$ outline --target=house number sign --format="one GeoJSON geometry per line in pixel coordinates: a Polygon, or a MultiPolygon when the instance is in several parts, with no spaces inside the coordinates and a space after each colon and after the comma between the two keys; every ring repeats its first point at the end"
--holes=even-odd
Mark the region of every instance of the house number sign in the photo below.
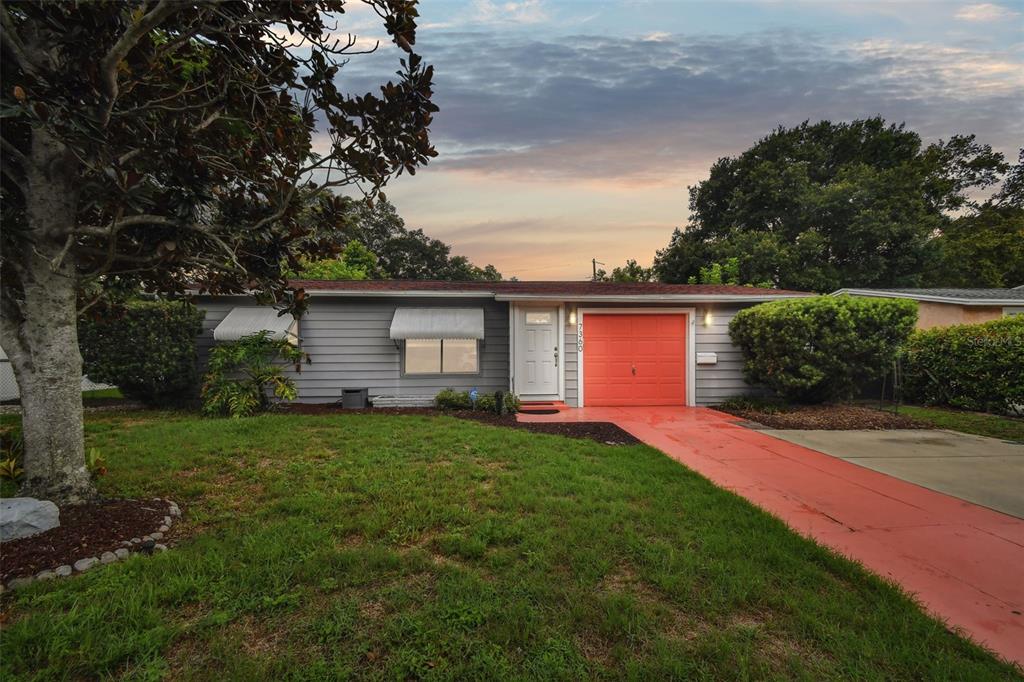
{"type": "Polygon", "coordinates": [[[581,318],[577,325],[577,348],[578,352],[582,352],[584,343],[583,338],[583,323],[581,318]]]}

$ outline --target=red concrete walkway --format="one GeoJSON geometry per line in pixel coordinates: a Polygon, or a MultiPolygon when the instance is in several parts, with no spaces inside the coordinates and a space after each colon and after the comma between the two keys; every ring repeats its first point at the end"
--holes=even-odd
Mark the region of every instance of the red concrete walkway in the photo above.
{"type": "Polygon", "coordinates": [[[737,425],[734,417],[706,408],[581,408],[554,415],[521,415],[520,419],[543,421],[611,421],[669,456],[784,520],[790,527],[858,561],[879,574],[901,584],[936,615],[1011,661],[1024,665],[1024,521],[856,465],[737,425]]]}

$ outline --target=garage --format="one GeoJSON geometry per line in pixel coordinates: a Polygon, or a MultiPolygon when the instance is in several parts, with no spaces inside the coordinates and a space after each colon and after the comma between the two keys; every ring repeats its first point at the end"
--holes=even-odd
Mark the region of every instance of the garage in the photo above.
{"type": "Polygon", "coordinates": [[[688,404],[687,387],[688,355],[688,314],[667,312],[617,313],[589,311],[583,318],[583,404],[587,406],[656,406],[688,404]]]}

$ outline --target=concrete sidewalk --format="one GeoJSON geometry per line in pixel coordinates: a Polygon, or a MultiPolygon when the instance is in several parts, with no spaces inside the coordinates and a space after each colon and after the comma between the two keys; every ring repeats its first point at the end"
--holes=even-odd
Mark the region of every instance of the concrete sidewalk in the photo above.
{"type": "Polygon", "coordinates": [[[783,430],[767,429],[765,433],[937,491],[1024,519],[1024,445],[991,438],[940,430],[847,431],[783,430]]]}
{"type": "Polygon", "coordinates": [[[736,418],[707,408],[585,408],[568,410],[555,415],[522,415],[520,419],[536,421],[610,421],[719,485],[733,491],[787,522],[792,528],[856,560],[914,594],[929,611],[1007,659],[1024,665],[1024,521],[884,474],[739,425],[736,418]]]}

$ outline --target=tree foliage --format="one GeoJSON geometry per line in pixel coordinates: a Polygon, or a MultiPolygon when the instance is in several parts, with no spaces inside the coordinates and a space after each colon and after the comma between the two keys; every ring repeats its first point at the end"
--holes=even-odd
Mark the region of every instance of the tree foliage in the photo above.
{"type": "Polygon", "coordinates": [[[763,384],[787,400],[814,403],[850,398],[857,387],[880,376],[889,369],[899,347],[913,331],[917,316],[916,302],[905,299],[818,296],[769,302],[740,311],[729,324],[730,337],[743,353],[745,379],[752,384],[763,384]]]}
{"type": "Polygon", "coordinates": [[[964,287],[1012,287],[1024,285],[1024,207],[987,203],[977,209],[950,222],[937,241],[941,249],[941,269],[931,277],[931,282],[937,285],[964,287]]]}
{"type": "Polygon", "coordinates": [[[249,292],[299,312],[305,303],[304,292],[290,290],[284,273],[328,252],[308,216],[337,217],[347,203],[332,191],[345,186],[372,197],[393,176],[413,172],[436,154],[429,138],[433,71],[413,50],[418,10],[412,0],[364,0],[388,34],[398,72],[375,92],[352,94],[339,89],[343,69],[362,51],[353,37],[341,40],[351,4],[341,0],[298,2],[135,0],[111,2],[3,2],[0,8],[2,155],[0,262],[0,342],[12,360],[25,403],[26,491],[66,500],[86,498],[92,490],[84,465],[76,326],[76,299],[91,286],[101,295],[110,285],[173,294],[194,288],[217,294],[249,292]]]}
{"type": "Polygon", "coordinates": [[[503,278],[492,264],[482,268],[475,266],[465,256],[451,256],[451,247],[442,241],[428,236],[420,229],[409,229],[393,205],[386,198],[375,202],[354,204],[351,208],[352,214],[348,221],[349,237],[365,244],[377,257],[381,276],[397,279],[472,280],[499,281],[503,278]]]}
{"type": "Polygon", "coordinates": [[[659,251],[654,265],[660,279],[669,282],[686,282],[709,263],[738,259],[740,282],[770,282],[783,288],[828,291],[844,286],[884,287],[923,285],[941,257],[934,236],[948,224],[947,213],[970,206],[970,193],[996,184],[1009,167],[1001,155],[971,136],[958,136],[926,147],[916,133],[877,117],[848,123],[821,122],[776,130],[741,155],[719,159],[712,167],[709,178],[690,189],[691,222],[685,231],[676,229],[667,248],[659,251]]]}
{"type": "Polygon", "coordinates": [[[1024,316],[1015,316],[980,324],[931,329],[915,332],[905,345],[903,353],[903,395],[906,400],[920,403],[946,405],[963,409],[1009,413],[1020,412],[1024,402],[1024,316]]]}
{"type": "Polygon", "coordinates": [[[198,386],[196,338],[201,331],[204,314],[194,306],[183,301],[133,301],[123,305],[95,307],[79,320],[78,334],[85,372],[92,380],[116,385],[125,396],[155,406],[173,405],[194,396],[198,386]]]}
{"type": "Polygon", "coordinates": [[[941,267],[930,279],[932,284],[944,286],[979,287],[1014,287],[1024,284],[1024,149],[1022,149],[1017,162],[1007,174],[999,192],[987,201],[971,207],[968,212],[951,221],[936,240],[941,252],[941,267]]]}
{"type": "Polygon", "coordinates": [[[272,339],[267,331],[262,331],[231,342],[222,342],[213,347],[210,353],[207,373],[204,377],[201,393],[204,412],[211,415],[228,415],[234,418],[248,416],[271,407],[270,395],[279,400],[294,400],[298,393],[293,380],[283,372],[287,364],[293,365],[296,372],[300,371],[302,362],[311,362],[309,355],[285,340],[272,339]]]}
{"type": "Polygon", "coordinates": [[[762,287],[771,287],[771,282],[767,281],[755,282],[746,282],[742,281],[739,262],[739,258],[734,256],[726,259],[724,263],[713,263],[699,268],[699,275],[688,278],[688,284],[736,285],[742,285],[762,287]]]}
{"type": "Polygon", "coordinates": [[[352,240],[347,244],[338,257],[320,260],[304,260],[301,269],[295,276],[300,279],[323,280],[361,280],[381,277],[381,273],[376,256],[360,242],[356,240],[352,240]]]}
{"type": "Polygon", "coordinates": [[[653,269],[640,266],[637,261],[633,259],[628,259],[623,267],[618,266],[614,267],[610,275],[603,269],[596,269],[595,281],[614,282],[647,282],[655,280],[655,274],[653,269]]]}
{"type": "MultiPolygon", "coordinates": [[[[4,81],[5,215],[4,252],[21,254],[33,228],[26,200],[33,194],[33,145],[57,144],[67,171],[74,176],[74,220],[59,229],[57,259],[72,266],[79,281],[119,275],[134,278],[151,291],[179,291],[190,285],[219,292],[266,291],[281,297],[286,288],[279,263],[319,254],[318,245],[305,239],[313,227],[298,220],[306,202],[317,201],[329,211],[344,202],[327,190],[356,183],[369,193],[395,175],[413,171],[435,154],[426,134],[435,106],[430,102],[432,69],[410,50],[415,41],[415,6],[405,2],[370,2],[395,43],[408,52],[395,79],[375,94],[345,95],[335,84],[354,44],[331,38],[333,18],[344,21],[345,2],[323,0],[309,3],[22,3],[6,6],[4,81]],[[326,123],[327,148],[314,150],[312,136],[319,117],[326,123]]],[[[16,259],[4,258],[4,279],[16,287],[20,276],[16,259]]]]}

